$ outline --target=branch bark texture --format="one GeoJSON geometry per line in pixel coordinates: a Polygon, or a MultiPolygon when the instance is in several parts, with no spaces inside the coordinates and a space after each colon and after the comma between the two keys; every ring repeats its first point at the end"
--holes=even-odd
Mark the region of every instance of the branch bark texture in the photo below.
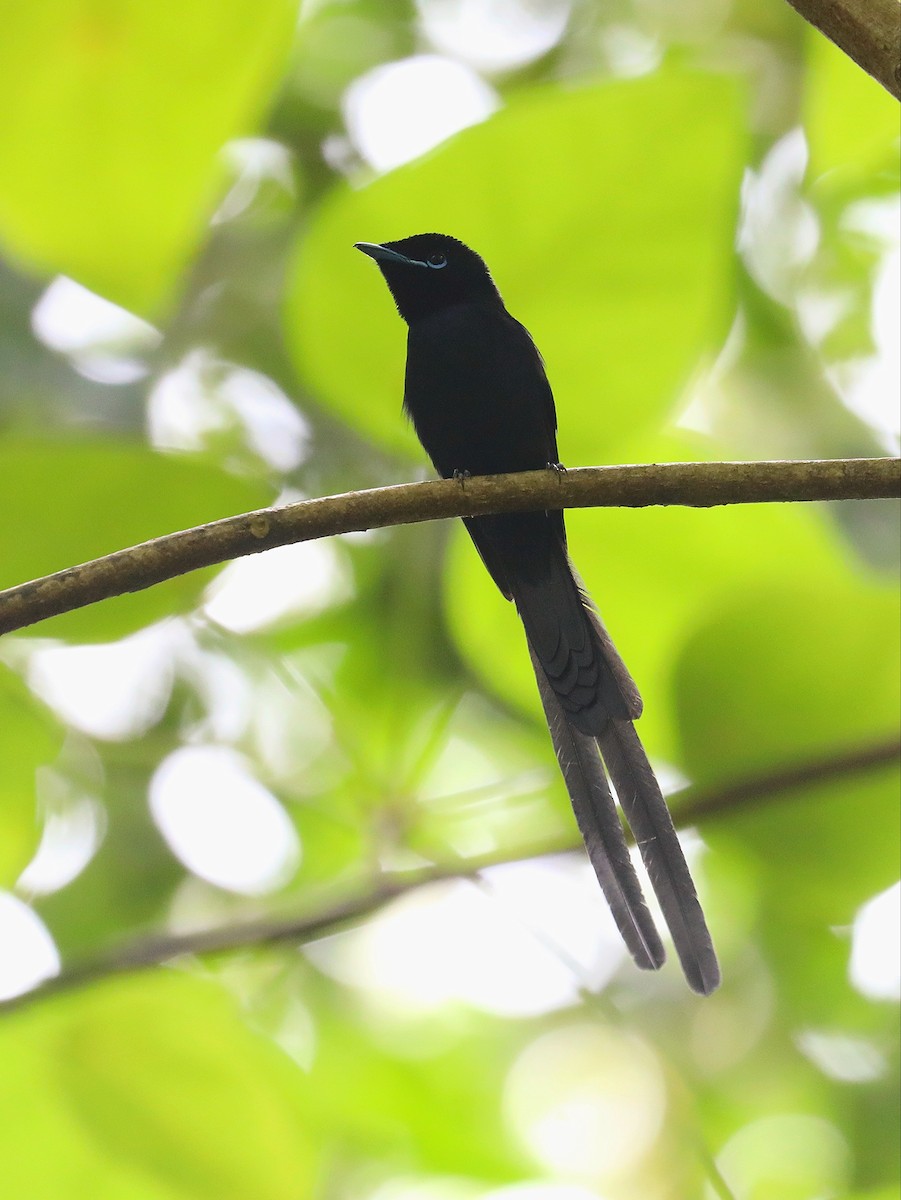
{"type": "Polygon", "coordinates": [[[897,0],[788,0],[794,9],[832,41],[858,65],[873,77],[896,98],[901,99],[901,9],[897,0]]]}
{"type": "Polygon", "coordinates": [[[901,496],[901,459],[871,459],[658,464],[580,468],[564,472],[542,471],[401,485],[327,497],[243,514],[159,538],[0,592],[0,635],[111,597],[137,591],[187,572],[283,545],[350,532],[437,519],[549,508],[681,506],[706,507],[730,504],[886,498],[901,496]]]}

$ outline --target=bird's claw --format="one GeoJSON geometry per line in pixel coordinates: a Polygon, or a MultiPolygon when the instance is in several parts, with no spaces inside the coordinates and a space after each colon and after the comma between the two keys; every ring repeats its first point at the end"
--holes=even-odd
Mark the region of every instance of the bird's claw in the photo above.
{"type": "Polygon", "coordinates": [[[469,470],[463,469],[455,469],[453,472],[452,478],[460,483],[461,487],[465,488],[465,481],[471,478],[471,474],[469,470]]]}
{"type": "Polygon", "coordinates": [[[567,468],[561,463],[548,461],[546,465],[548,469],[554,471],[558,477],[567,472],[567,468]]]}

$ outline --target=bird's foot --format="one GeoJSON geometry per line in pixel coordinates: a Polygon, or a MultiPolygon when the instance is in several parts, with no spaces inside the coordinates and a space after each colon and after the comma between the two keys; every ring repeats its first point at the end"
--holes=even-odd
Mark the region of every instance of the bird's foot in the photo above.
{"type": "Polygon", "coordinates": [[[471,479],[471,474],[469,470],[463,469],[464,470],[456,469],[453,472],[452,478],[460,483],[461,487],[465,489],[466,480],[471,479]]]}
{"type": "Polygon", "coordinates": [[[558,477],[566,473],[567,469],[562,463],[548,461],[546,465],[547,469],[554,471],[558,477]]]}

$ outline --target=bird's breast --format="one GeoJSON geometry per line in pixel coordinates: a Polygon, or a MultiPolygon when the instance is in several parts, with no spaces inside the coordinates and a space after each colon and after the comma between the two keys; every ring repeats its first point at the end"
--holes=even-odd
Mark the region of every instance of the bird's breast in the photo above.
{"type": "Polygon", "coordinates": [[[418,435],[440,475],[447,477],[458,471],[475,475],[539,469],[555,456],[552,431],[549,439],[547,408],[550,398],[539,357],[526,333],[502,309],[498,314],[476,305],[460,305],[412,325],[409,332],[404,404],[418,435]]]}

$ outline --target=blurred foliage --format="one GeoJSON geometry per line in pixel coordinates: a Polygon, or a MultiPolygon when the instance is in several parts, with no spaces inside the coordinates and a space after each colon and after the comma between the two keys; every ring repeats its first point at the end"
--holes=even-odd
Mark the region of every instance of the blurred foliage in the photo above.
{"type": "MultiPolygon", "coordinates": [[[[6,587],[147,540],[159,532],[193,527],[229,512],[240,512],[265,504],[271,494],[262,482],[245,481],[212,466],[159,454],[139,442],[121,443],[117,439],[37,442],[6,438],[0,445],[0,507],[5,513],[32,513],[27,538],[15,520],[0,529],[1,586],[6,587]],[[66,498],[64,503],[47,509],[46,498],[55,492],[66,498]]],[[[41,626],[41,634],[79,641],[112,640],[174,613],[189,611],[196,603],[208,574],[201,571],[154,588],[55,618],[41,626]]]]}
{"type": "Polygon", "coordinates": [[[456,230],[464,241],[481,249],[539,343],[559,397],[581,432],[580,452],[589,461],[604,461],[623,437],[658,421],[706,340],[721,333],[732,265],[726,252],[732,238],[744,141],[738,92],[731,79],[673,70],[608,87],[538,89],[492,120],[458,136],[446,151],[393,172],[359,192],[346,185],[334,191],[317,212],[311,235],[303,241],[289,299],[287,337],[312,388],[343,417],[389,447],[410,452],[414,435],[396,418],[396,396],[402,389],[404,345],[390,307],[379,303],[383,283],[372,273],[361,282],[358,263],[340,251],[367,229],[366,240],[385,241],[406,228],[456,230]],[[595,331],[602,328],[618,355],[600,355],[595,331]],[[639,372],[633,365],[652,341],[655,355],[639,372]],[[334,331],[344,328],[348,340],[335,359],[334,331]],[[618,398],[595,420],[604,395],[618,398]],[[659,123],[663,105],[673,125],[659,123]],[[625,187],[609,187],[609,180],[629,181],[625,187]]]}
{"type": "Polygon", "coordinates": [[[4,766],[0,784],[0,811],[2,815],[3,838],[0,853],[0,882],[10,886],[36,849],[39,837],[39,828],[34,799],[36,775],[43,765],[52,762],[59,752],[62,739],[61,729],[50,713],[43,710],[18,676],[4,666],[0,666],[0,710],[2,714],[0,725],[0,752],[4,766]]]}
{"type": "Polygon", "coordinates": [[[286,55],[296,9],[291,0],[245,0],[224,5],[194,0],[182,7],[175,22],[140,0],[74,3],[70,0],[45,0],[15,14],[0,48],[0,76],[5,117],[0,135],[4,180],[0,201],[4,241],[20,262],[67,273],[138,313],[156,308],[172,289],[198,241],[222,175],[216,156],[224,141],[255,129],[286,55]]]}
{"type": "MultiPolygon", "coordinates": [[[[567,464],[882,453],[898,444],[879,366],[890,353],[877,301],[898,284],[887,265],[898,187],[897,104],[778,0],[616,0],[477,5],[363,0],[162,5],[104,0],[44,0],[4,8],[0,58],[0,587],[158,535],[287,497],[397,482],[424,473],[423,457],[400,414],[404,336],[379,276],[350,246],[438,227],[484,252],[508,304],[541,345],[558,400],[561,454],[567,464]],[[499,110],[389,174],[371,167],[347,89],[396,59],[448,52],[450,20],[470,30],[473,76],[499,110]],[[501,28],[506,66],[484,66],[501,28]]],[[[488,871],[481,881],[422,889],[346,932],[304,948],[250,949],[65,992],[0,1016],[0,1193],[43,1200],[535,1200],[886,1198],[898,1194],[898,995],[860,981],[865,905],[899,879],[899,772],[884,766],[758,798],[705,820],[698,874],[724,966],[724,987],[705,1002],[690,995],[673,966],[651,979],[624,963],[579,857],[488,871]]],[[[4,638],[0,656],[0,901],[44,924],[66,964],[154,933],[311,912],[373,885],[382,871],[489,855],[503,862],[572,843],[576,833],[540,718],[517,618],[497,595],[461,530],[434,524],[358,537],[183,578],[4,638]],[[237,798],[198,775],[178,794],[165,791],[176,754],[220,748],[258,801],[242,826],[237,798]]],[[[898,505],[873,504],[574,512],[568,520],[573,554],[646,698],[641,734],[668,777],[709,789],[889,739],[898,728],[898,505]]],[[[4,989],[28,955],[0,909],[4,989]]],[[[409,98],[392,115],[399,138],[425,113],[409,98]]]]}

